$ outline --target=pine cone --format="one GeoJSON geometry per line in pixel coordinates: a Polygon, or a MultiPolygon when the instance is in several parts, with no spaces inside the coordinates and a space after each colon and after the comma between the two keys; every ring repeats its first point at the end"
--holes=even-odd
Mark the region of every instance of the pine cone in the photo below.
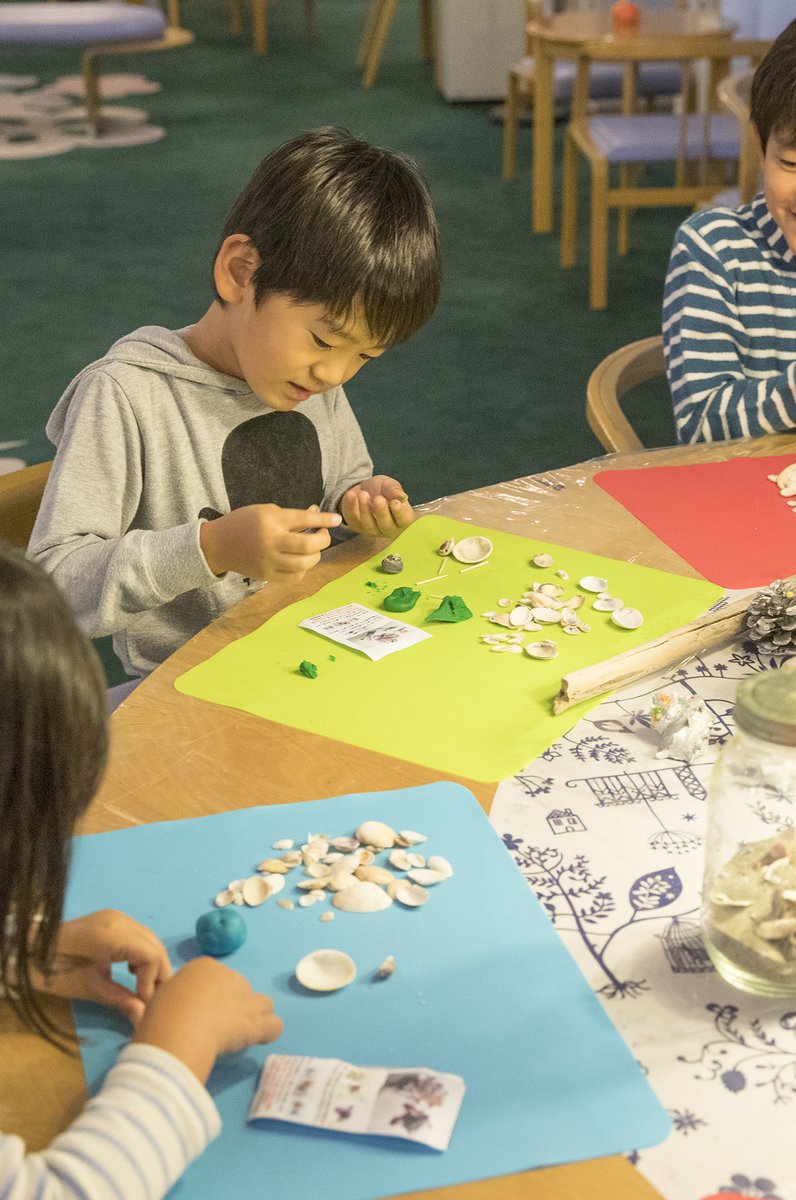
{"type": "Polygon", "coordinates": [[[777,579],[768,587],[757,594],[752,601],[747,611],[748,637],[759,645],[760,649],[767,653],[781,654],[790,652],[796,645],[796,590],[777,579]]]}

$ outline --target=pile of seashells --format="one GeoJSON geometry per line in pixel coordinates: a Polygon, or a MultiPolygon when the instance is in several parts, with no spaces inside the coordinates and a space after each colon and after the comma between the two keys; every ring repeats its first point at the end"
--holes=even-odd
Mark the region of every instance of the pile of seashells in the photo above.
{"type": "MultiPolygon", "coordinates": [[[[284,852],[277,857],[266,858],[258,866],[256,875],[230,882],[215,898],[217,908],[233,904],[255,907],[281,892],[291,872],[303,867],[303,877],[296,882],[298,907],[309,908],[331,897],[333,907],[343,912],[366,913],[386,909],[395,901],[409,909],[424,905],[429,899],[429,889],[453,876],[453,868],[447,859],[439,855],[424,856],[414,848],[427,840],[425,835],[411,830],[395,831],[383,822],[368,820],[359,825],[353,836],[330,837],[313,833],[299,848],[289,839],[279,839],[271,849],[284,852]],[[385,866],[376,862],[379,853],[385,856],[385,866]]],[[[288,910],[295,908],[296,900],[284,897],[276,901],[278,907],[288,910]]],[[[321,916],[322,921],[334,920],[334,913],[327,909],[321,916]]]]}
{"type": "MultiPolygon", "coordinates": [[[[591,632],[591,625],[582,618],[580,611],[588,598],[582,594],[565,595],[567,590],[562,584],[570,579],[566,570],[559,569],[554,572],[560,583],[534,581],[518,600],[503,598],[497,601],[503,612],[488,611],[481,614],[492,623],[512,631],[504,634],[483,634],[481,640],[494,651],[517,654],[524,652],[532,658],[548,660],[557,657],[559,649],[555,641],[548,638],[525,643],[525,633],[540,631],[546,626],[558,626],[565,635],[576,635],[591,632]]],[[[581,591],[593,595],[591,608],[596,611],[610,613],[610,620],[620,629],[638,629],[643,622],[643,616],[637,609],[626,607],[622,600],[609,594],[607,579],[585,575],[577,584],[581,591]]],[[[537,554],[530,562],[539,569],[549,569],[555,561],[550,554],[537,554]]]]}

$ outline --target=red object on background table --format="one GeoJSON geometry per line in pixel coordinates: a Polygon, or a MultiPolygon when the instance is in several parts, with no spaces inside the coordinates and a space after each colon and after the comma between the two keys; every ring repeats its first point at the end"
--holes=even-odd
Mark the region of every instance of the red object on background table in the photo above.
{"type": "Polygon", "coordinates": [[[630,0],[616,0],[611,9],[612,23],[615,32],[627,29],[633,29],[638,26],[640,18],[640,11],[638,6],[630,0]]]}
{"type": "Polygon", "coordinates": [[[778,475],[784,467],[794,462],[793,456],[730,459],[726,461],[677,467],[656,467],[598,472],[593,479],[673,550],[709,580],[726,588],[737,589],[765,586],[775,579],[796,574],[796,509],[790,507],[768,475],[778,475]]]}

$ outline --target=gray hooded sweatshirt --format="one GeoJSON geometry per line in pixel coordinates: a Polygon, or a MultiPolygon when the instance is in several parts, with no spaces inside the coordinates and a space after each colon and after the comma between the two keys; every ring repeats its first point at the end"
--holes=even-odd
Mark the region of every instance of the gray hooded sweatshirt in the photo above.
{"type": "Polygon", "coordinates": [[[210,570],[199,547],[200,523],[245,505],[270,502],[285,507],[335,509],[347,488],[373,474],[361,431],[341,387],[312,397],[288,413],[268,409],[243,380],[218,372],[195,357],[176,331],[146,326],[115,343],[103,358],[85,368],[70,384],[50,417],[46,430],[57,451],[28,551],[55,579],[68,598],[85,633],[93,638],[113,633],[115,650],[130,675],[144,675],[258,584],[231,573],[218,579],[210,570]]]}

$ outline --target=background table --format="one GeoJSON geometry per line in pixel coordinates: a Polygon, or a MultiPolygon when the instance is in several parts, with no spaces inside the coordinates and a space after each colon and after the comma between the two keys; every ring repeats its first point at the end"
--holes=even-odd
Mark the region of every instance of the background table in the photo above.
{"type": "Polygon", "coordinates": [[[643,44],[652,40],[678,40],[680,53],[698,59],[700,42],[724,36],[730,39],[736,28],[736,24],[711,13],[691,13],[670,9],[646,10],[642,4],[640,21],[637,29],[618,34],[613,30],[610,11],[562,13],[552,17],[547,24],[534,27],[536,51],[533,140],[533,232],[551,232],[553,225],[553,107],[554,99],[553,72],[555,60],[559,58],[577,59],[582,48],[588,44],[626,45],[628,60],[643,58],[643,44]]]}
{"type": "MultiPolygon", "coordinates": [[[[439,777],[433,771],[180,695],[172,686],[176,677],[232,640],[248,633],[278,609],[310,593],[373,553],[373,544],[356,539],[327,552],[321,565],[300,583],[271,585],[243,602],[197,636],[154,672],[114,714],[111,760],[104,783],[84,822],[84,832],[99,832],[154,821],[205,815],[233,808],[314,799],[353,791],[395,788],[430,782],[439,777]]],[[[621,546],[628,560],[692,576],[696,573],[591,480],[599,469],[712,461],[725,457],[796,453],[796,435],[725,444],[618,455],[438,500],[422,509],[614,557],[621,546]]],[[[31,1150],[42,1147],[79,1112],[87,1097],[79,1060],[67,1058],[21,1028],[4,1005],[0,1009],[4,1053],[0,1069],[3,1131],[24,1135],[31,1150]]],[[[622,1158],[610,1158],[415,1195],[440,1200],[651,1200],[659,1194],[622,1158]]],[[[496,787],[463,780],[487,810],[496,787]]],[[[68,1021],[68,1007],[53,1004],[52,1011],[68,1021]]]]}

